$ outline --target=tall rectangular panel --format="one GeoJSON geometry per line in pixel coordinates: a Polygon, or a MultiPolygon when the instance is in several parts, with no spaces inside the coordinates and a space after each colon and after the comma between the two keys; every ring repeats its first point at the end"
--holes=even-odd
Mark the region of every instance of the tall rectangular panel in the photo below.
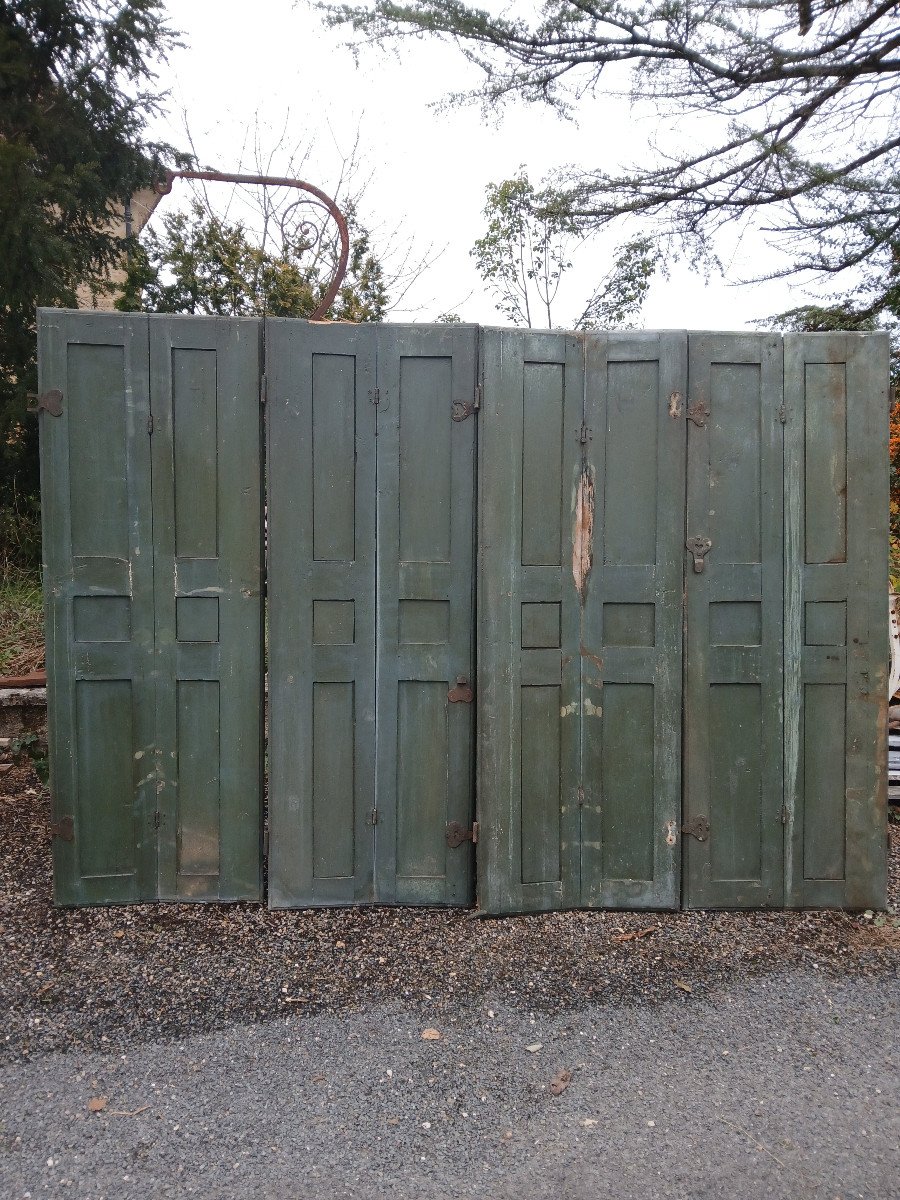
{"type": "Polygon", "coordinates": [[[159,896],[164,899],[197,900],[259,899],[262,891],[262,602],[260,356],[260,321],[250,319],[149,317],[155,639],[157,672],[155,763],[159,835],[159,896]]]}
{"type": "Polygon", "coordinates": [[[479,806],[478,901],[487,912],[545,910],[578,905],[580,894],[581,591],[582,559],[573,557],[575,539],[589,554],[589,512],[593,501],[584,481],[582,441],[584,375],[581,341],[570,334],[491,330],[482,332],[483,405],[479,419],[478,736],[477,770],[479,806]]]}
{"type": "Polygon", "coordinates": [[[886,751],[888,636],[888,469],[889,351],[885,333],[787,335],[785,343],[786,473],[785,718],[786,819],[787,823],[786,901],[790,906],[883,907],[886,894],[886,751]]]}
{"type": "Polygon", "coordinates": [[[41,412],[41,461],[51,781],[54,828],[54,893],[57,904],[123,903],[156,896],[156,864],[154,744],[153,580],[147,329],[146,317],[42,310],[38,318],[40,388],[60,390],[62,415],[41,412]]]}
{"type": "Polygon", "coordinates": [[[588,906],[675,908],[679,899],[679,829],[681,797],[681,661],[687,335],[680,332],[589,333],[585,338],[584,475],[593,504],[591,544],[581,549],[583,583],[579,641],[582,768],[580,856],[580,902],[588,906]]]}
{"type": "Polygon", "coordinates": [[[375,547],[376,478],[375,473],[376,327],[312,324],[287,318],[266,321],[269,652],[269,904],[278,907],[359,903],[374,901],[375,740],[376,722],[375,666],[376,570],[375,547]]]}
{"type": "Polygon", "coordinates": [[[778,336],[749,334],[690,334],[689,339],[686,549],[685,794],[685,906],[690,907],[761,907],[782,905],[784,892],[783,747],[783,404],[782,342],[778,336]]]}
{"type": "Polygon", "coordinates": [[[449,827],[471,830],[473,817],[473,711],[468,699],[473,681],[475,422],[477,331],[473,326],[384,326],[377,331],[377,497],[368,501],[377,513],[376,647],[377,739],[375,854],[375,897],[382,903],[429,904],[468,904],[473,898],[472,842],[449,844],[449,827]]]}

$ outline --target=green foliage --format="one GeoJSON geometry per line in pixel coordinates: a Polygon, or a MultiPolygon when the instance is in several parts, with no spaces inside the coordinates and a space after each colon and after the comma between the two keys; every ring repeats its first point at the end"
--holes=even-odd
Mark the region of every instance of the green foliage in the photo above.
{"type": "Polygon", "coordinates": [[[35,734],[31,733],[12,739],[10,746],[11,753],[15,758],[27,757],[31,762],[36,774],[43,785],[47,785],[49,781],[49,762],[46,742],[35,734]]]}
{"type": "MultiPolygon", "coordinates": [[[[553,328],[553,310],[563,278],[572,266],[571,251],[578,229],[565,209],[554,206],[549,193],[535,191],[523,166],[516,177],[487,186],[484,213],[488,223],[485,235],[477,240],[471,252],[481,276],[494,293],[499,311],[514,325],[532,327],[537,323],[553,328]]],[[[575,329],[608,328],[627,325],[638,316],[659,262],[659,255],[648,238],[635,238],[618,247],[611,270],[596,287],[580,315],[570,323],[575,329]]]]}
{"type": "MultiPolygon", "coordinates": [[[[116,305],[120,310],[215,315],[262,315],[308,317],[314,312],[329,284],[334,256],[318,253],[305,225],[298,237],[285,237],[276,251],[267,250],[242,222],[229,223],[195,199],[188,210],[165,214],[158,232],[153,223],[145,229],[140,241],[132,245],[125,287],[116,305]]],[[[371,321],[383,318],[388,299],[382,269],[371,248],[369,234],[356,223],[351,211],[351,248],[346,279],[327,315],[334,320],[371,321]]]]}
{"type": "Polygon", "coordinates": [[[155,158],[170,155],[169,148],[144,140],[145,121],[160,109],[161,97],[153,85],[155,67],[177,40],[166,22],[160,0],[0,0],[0,506],[10,506],[13,487],[25,498],[38,495],[37,424],[25,415],[27,391],[36,389],[35,306],[73,305],[78,284],[100,285],[109,267],[118,261],[122,243],[106,229],[117,205],[150,181],[155,158]]]}
{"type": "Polygon", "coordinates": [[[8,565],[0,570],[0,675],[12,675],[27,674],[39,668],[44,662],[43,600],[40,573],[24,570],[8,565]]]}

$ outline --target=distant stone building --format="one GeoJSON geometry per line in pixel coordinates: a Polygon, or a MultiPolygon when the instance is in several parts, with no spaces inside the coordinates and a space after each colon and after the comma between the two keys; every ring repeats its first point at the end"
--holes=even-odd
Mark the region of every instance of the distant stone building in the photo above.
{"type": "MultiPolygon", "coordinates": [[[[132,196],[130,202],[122,208],[116,220],[111,223],[111,230],[123,239],[131,235],[137,236],[149,220],[162,196],[152,189],[144,189],[132,196]]],[[[89,308],[109,311],[113,309],[125,276],[124,270],[118,269],[109,273],[108,286],[98,289],[96,285],[82,284],[77,288],[77,303],[79,308],[89,308]]]]}

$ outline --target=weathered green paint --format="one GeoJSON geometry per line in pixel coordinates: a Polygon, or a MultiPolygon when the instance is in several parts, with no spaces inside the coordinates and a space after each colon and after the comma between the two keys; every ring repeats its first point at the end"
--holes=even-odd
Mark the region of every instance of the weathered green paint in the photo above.
{"type": "Polygon", "coordinates": [[[686,629],[684,727],[685,819],[688,824],[702,818],[710,823],[707,840],[685,836],[685,907],[761,907],[782,905],[784,892],[782,631],[783,597],[783,381],[781,337],[761,334],[690,334],[688,392],[690,403],[709,411],[702,425],[689,421],[688,444],[686,538],[701,537],[712,540],[700,574],[694,571],[692,553],[685,548],[686,629]]]}
{"type": "Polygon", "coordinates": [[[889,349],[885,334],[810,334],[785,337],[785,400],[786,408],[785,751],[787,838],[785,902],[790,906],[883,907],[886,900],[886,736],[888,648],[887,566],[888,462],[887,450],[889,349]]]}
{"type": "Polygon", "coordinates": [[[259,899],[261,892],[262,711],[261,426],[259,383],[261,364],[260,322],[252,318],[149,318],[155,631],[157,808],[160,814],[159,897],[163,899],[259,899]]]}
{"type": "Polygon", "coordinates": [[[321,326],[278,320],[268,322],[270,689],[270,902],[275,906],[352,903],[467,904],[473,896],[471,842],[450,849],[445,838],[448,822],[471,826],[473,706],[447,699],[458,678],[473,679],[474,420],[453,421],[454,404],[473,404],[478,340],[474,327],[321,326]]]}
{"type": "Polygon", "coordinates": [[[259,322],[233,323],[44,310],[39,315],[41,389],[58,387],[64,396],[62,417],[40,416],[53,818],[73,817],[74,841],[54,838],[55,897],[59,904],[115,903],[161,898],[206,899],[259,898],[261,891],[261,592],[259,358],[259,322]]]}

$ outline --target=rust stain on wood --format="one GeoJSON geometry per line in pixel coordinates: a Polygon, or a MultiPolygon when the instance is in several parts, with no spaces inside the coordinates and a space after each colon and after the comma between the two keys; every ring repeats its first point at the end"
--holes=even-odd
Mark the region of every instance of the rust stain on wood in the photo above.
{"type": "Polygon", "coordinates": [[[586,466],[580,475],[576,496],[573,533],[573,551],[572,564],[573,576],[582,609],[585,602],[588,577],[592,568],[592,549],[594,506],[594,480],[592,468],[586,466]]]}

